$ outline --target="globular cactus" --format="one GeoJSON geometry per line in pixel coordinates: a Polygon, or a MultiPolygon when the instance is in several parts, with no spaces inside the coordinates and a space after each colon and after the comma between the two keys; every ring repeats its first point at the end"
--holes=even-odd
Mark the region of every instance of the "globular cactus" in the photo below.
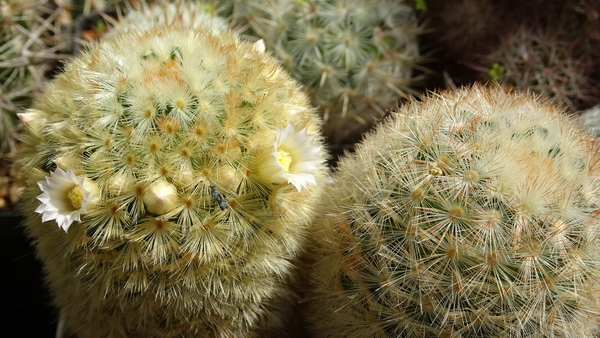
{"type": "Polygon", "coordinates": [[[229,32],[200,26],[192,30],[180,25],[160,25],[111,34],[70,62],[45,91],[34,107],[21,117],[28,127],[19,163],[24,173],[25,188],[22,207],[26,229],[36,248],[37,256],[43,261],[49,287],[60,312],[64,334],[85,337],[251,337],[282,326],[295,294],[289,287],[295,281],[294,262],[302,247],[306,231],[320,202],[326,172],[320,132],[321,122],[297,83],[288,76],[264,50],[263,44],[243,42],[229,32]]]}
{"type": "Polygon", "coordinates": [[[316,337],[595,337],[598,331],[600,268],[599,175],[598,144],[555,108],[530,95],[511,91],[498,86],[488,88],[476,85],[456,91],[434,94],[401,107],[358,146],[355,154],[349,154],[340,161],[328,199],[315,225],[313,263],[308,277],[307,315],[316,337]]]}
{"type": "Polygon", "coordinates": [[[312,99],[313,104],[319,106],[325,122],[324,131],[330,143],[338,144],[354,142],[374,121],[382,116],[386,108],[413,93],[414,84],[413,69],[420,60],[416,36],[420,31],[413,8],[403,1],[395,0],[276,0],[262,1],[208,0],[218,15],[226,16],[233,27],[250,39],[263,39],[268,51],[272,52],[292,75],[302,83],[312,99]]]}

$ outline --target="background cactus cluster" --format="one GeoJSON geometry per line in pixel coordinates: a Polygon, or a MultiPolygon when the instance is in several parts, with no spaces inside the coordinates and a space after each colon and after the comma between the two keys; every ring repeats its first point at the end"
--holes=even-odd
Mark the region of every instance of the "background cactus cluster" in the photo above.
{"type": "Polygon", "coordinates": [[[273,53],[293,76],[302,83],[312,99],[313,105],[318,106],[325,122],[324,130],[329,142],[334,144],[355,142],[360,138],[360,132],[365,131],[377,118],[381,117],[386,109],[414,92],[415,81],[413,70],[420,60],[417,39],[417,35],[420,31],[413,8],[404,1],[394,0],[312,0],[308,1],[288,0],[248,1],[213,0],[206,2],[213,6],[213,11],[220,16],[227,17],[232,27],[249,39],[263,39],[268,50],[273,53]]]}
{"type": "Polygon", "coordinates": [[[20,160],[25,188],[22,212],[26,217],[25,226],[44,265],[48,283],[61,316],[64,333],[84,337],[127,337],[190,336],[249,337],[283,325],[295,295],[289,285],[294,282],[293,268],[308,225],[320,200],[325,171],[319,119],[301,89],[264,50],[263,44],[242,42],[229,32],[214,30],[209,22],[192,30],[182,25],[165,26],[157,23],[154,27],[118,30],[68,63],[63,73],[46,86],[45,92],[22,119],[28,127],[20,160]]]}
{"type": "Polygon", "coordinates": [[[598,330],[600,251],[598,212],[599,192],[598,144],[555,108],[531,96],[497,87],[475,87],[430,95],[401,107],[358,146],[355,153],[340,160],[329,199],[314,227],[314,263],[309,281],[307,314],[316,337],[594,337],[598,330]]]}

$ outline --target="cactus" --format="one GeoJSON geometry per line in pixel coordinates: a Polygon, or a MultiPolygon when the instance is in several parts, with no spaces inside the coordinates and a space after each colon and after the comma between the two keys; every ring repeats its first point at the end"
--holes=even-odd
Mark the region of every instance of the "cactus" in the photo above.
{"type": "Polygon", "coordinates": [[[435,93],[399,108],[387,122],[378,126],[355,150],[340,161],[329,196],[315,225],[306,314],[316,337],[594,337],[598,330],[600,267],[599,179],[598,144],[578,128],[575,121],[561,114],[558,109],[528,94],[510,91],[498,86],[488,88],[477,85],[454,92],[435,93]]]}
{"type": "Polygon", "coordinates": [[[296,294],[288,287],[295,282],[294,263],[302,247],[305,234],[321,199],[326,171],[322,146],[321,122],[301,88],[264,51],[264,44],[242,42],[233,34],[211,28],[209,23],[192,30],[180,25],[161,25],[112,33],[71,61],[46,89],[33,108],[21,117],[27,126],[19,163],[25,173],[22,212],[26,216],[25,227],[45,268],[46,279],[60,313],[64,334],[85,337],[249,337],[280,328],[296,294]]]}
{"type": "MultiPolygon", "coordinates": [[[[487,63],[490,69],[496,64],[500,64],[505,71],[500,82],[512,85],[522,90],[530,90],[535,93],[550,97],[556,104],[564,105],[574,112],[583,107],[588,107],[588,103],[597,99],[592,95],[593,89],[589,75],[592,70],[590,61],[586,59],[586,55],[575,52],[577,41],[567,40],[557,34],[551,33],[548,29],[542,30],[535,30],[524,28],[509,36],[497,49],[486,56],[487,63]]],[[[492,75],[486,74],[482,77],[489,80],[492,75]]]]}
{"type": "Polygon", "coordinates": [[[274,54],[291,74],[304,85],[314,105],[318,105],[325,122],[324,131],[330,143],[336,144],[353,142],[378,118],[383,114],[385,109],[404,97],[415,92],[412,88],[415,83],[412,70],[420,60],[416,38],[421,29],[417,24],[413,9],[402,0],[310,0],[306,1],[292,0],[250,1],[222,0],[208,0],[218,15],[226,16],[234,29],[238,30],[249,39],[263,39],[268,50],[274,54]]]}
{"type": "Polygon", "coordinates": [[[44,78],[44,74],[49,68],[48,61],[61,58],[56,52],[65,47],[60,38],[60,24],[57,18],[63,11],[62,7],[54,9],[44,1],[1,0],[0,6],[0,155],[15,150],[18,136],[21,126],[18,122],[17,115],[30,105],[33,96],[42,89],[44,78]]]}

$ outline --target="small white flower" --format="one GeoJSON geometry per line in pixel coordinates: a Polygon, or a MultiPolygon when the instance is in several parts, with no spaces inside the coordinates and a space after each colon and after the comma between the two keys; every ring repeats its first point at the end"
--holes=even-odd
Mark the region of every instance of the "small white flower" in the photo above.
{"type": "Polygon", "coordinates": [[[269,163],[266,163],[262,170],[264,175],[269,175],[271,182],[282,183],[286,182],[293,184],[299,192],[310,183],[316,185],[316,179],[312,172],[324,160],[319,154],[321,146],[313,144],[315,136],[306,134],[306,128],[296,132],[292,123],[290,123],[284,128],[278,128],[276,132],[276,139],[273,144],[274,150],[269,159],[269,163]]]}
{"type": "Polygon", "coordinates": [[[70,167],[66,172],[58,167],[46,180],[37,182],[42,193],[36,198],[43,203],[34,211],[42,215],[42,221],[56,220],[57,224],[66,232],[70,226],[74,221],[81,221],[81,215],[87,213],[89,209],[96,203],[98,196],[98,188],[95,182],[87,178],[76,176],[70,167]]]}

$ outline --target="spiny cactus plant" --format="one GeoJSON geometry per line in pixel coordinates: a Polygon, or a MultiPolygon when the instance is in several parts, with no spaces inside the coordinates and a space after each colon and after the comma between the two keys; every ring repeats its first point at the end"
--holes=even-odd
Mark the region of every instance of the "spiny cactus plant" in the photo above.
{"type": "Polygon", "coordinates": [[[0,155],[16,149],[16,141],[20,127],[16,114],[20,113],[31,104],[32,97],[41,90],[44,79],[44,72],[49,69],[48,61],[62,57],[56,53],[65,47],[60,38],[60,25],[56,19],[62,12],[61,8],[54,9],[45,1],[23,0],[1,0],[0,5],[0,155]]]}
{"type": "Polygon", "coordinates": [[[325,121],[325,133],[331,143],[347,143],[356,141],[367,127],[383,114],[385,109],[413,92],[414,79],[411,72],[419,60],[419,54],[416,38],[419,31],[413,9],[402,0],[310,0],[306,1],[292,0],[250,1],[222,0],[208,0],[214,7],[214,11],[220,15],[227,16],[232,27],[251,39],[263,39],[268,50],[274,54],[288,71],[305,86],[315,105],[319,106],[325,121]]]}
{"type": "MultiPolygon", "coordinates": [[[[486,57],[489,70],[496,64],[502,65],[505,70],[498,79],[502,82],[512,85],[523,90],[530,90],[536,93],[552,98],[556,104],[564,105],[574,112],[583,107],[590,101],[598,100],[590,95],[592,88],[589,76],[592,69],[591,64],[584,55],[573,53],[577,46],[576,40],[567,40],[547,30],[539,30],[524,28],[511,35],[493,52],[486,57]]],[[[483,77],[488,79],[489,72],[483,77]]]]}
{"type": "Polygon", "coordinates": [[[499,86],[488,88],[477,85],[456,91],[429,95],[420,102],[414,101],[398,109],[386,123],[381,125],[352,153],[341,160],[327,201],[314,227],[314,264],[311,269],[307,313],[316,337],[594,337],[598,330],[600,267],[599,179],[598,144],[555,108],[530,95],[506,90],[499,86]]]}
{"type": "Polygon", "coordinates": [[[158,26],[112,34],[69,63],[62,74],[50,83],[34,107],[22,116],[28,126],[24,148],[20,155],[25,187],[22,210],[26,218],[25,225],[44,267],[55,304],[60,310],[65,333],[85,337],[250,337],[283,326],[286,310],[296,294],[288,287],[294,280],[294,262],[321,197],[326,172],[320,132],[321,122],[297,83],[288,76],[264,50],[263,44],[242,42],[235,35],[210,28],[210,24],[191,30],[180,25],[158,26]]]}

